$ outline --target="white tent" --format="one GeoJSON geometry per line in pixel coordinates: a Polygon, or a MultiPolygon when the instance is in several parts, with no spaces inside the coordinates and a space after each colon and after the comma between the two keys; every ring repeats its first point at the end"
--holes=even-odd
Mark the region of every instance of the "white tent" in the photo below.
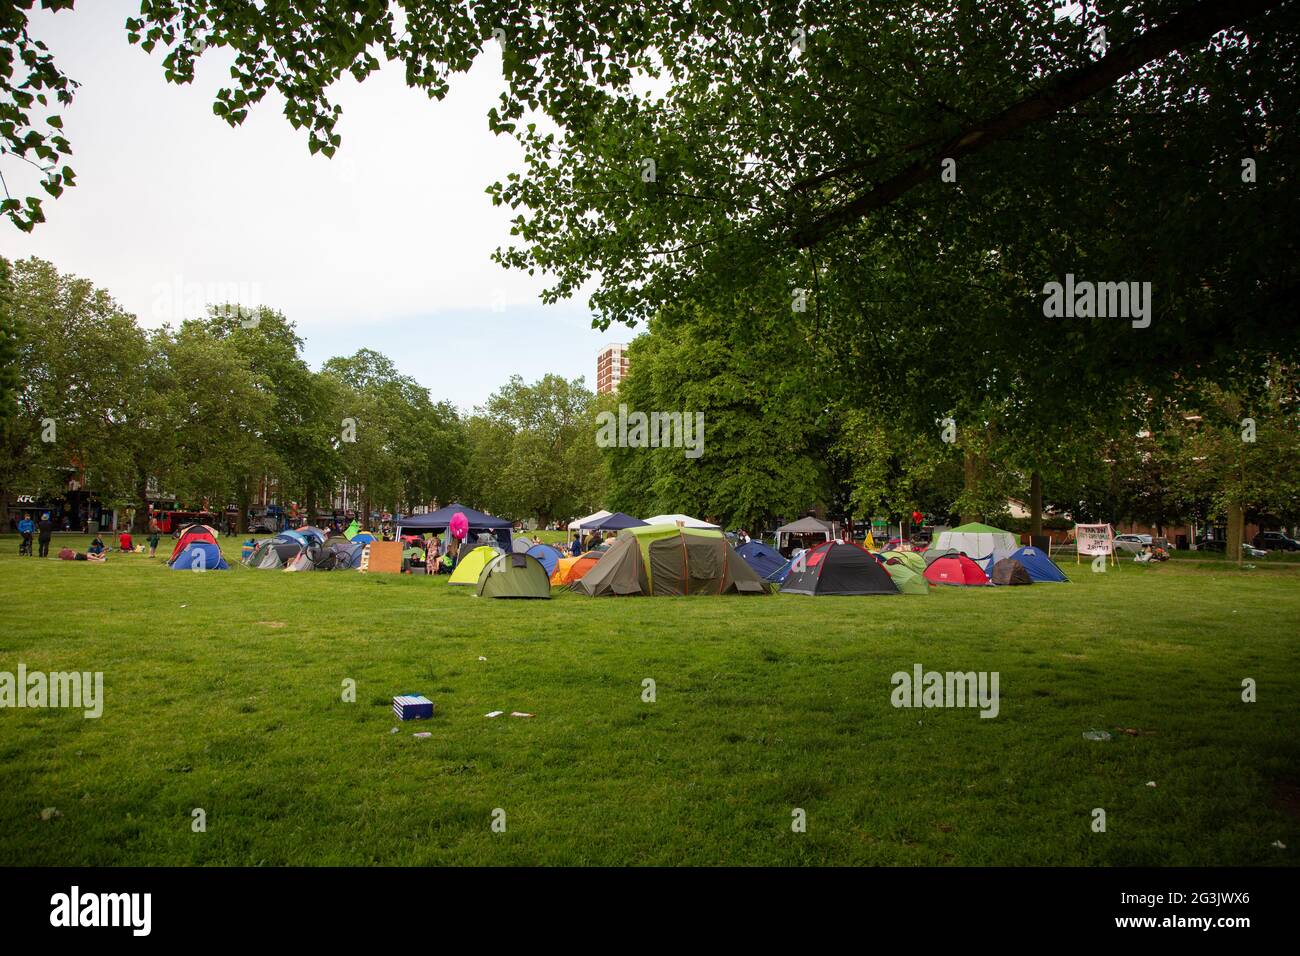
{"type": "Polygon", "coordinates": [[[572,531],[581,530],[585,525],[593,523],[609,516],[613,513],[604,509],[582,518],[576,519],[568,524],[568,529],[572,531]]]}
{"type": "Polygon", "coordinates": [[[804,536],[819,535],[825,540],[831,540],[836,533],[833,525],[810,516],[782,526],[776,530],[776,546],[778,551],[787,546],[789,535],[799,535],[804,536]]]}
{"type": "Polygon", "coordinates": [[[661,524],[674,525],[680,524],[684,528],[721,530],[718,525],[708,523],[684,514],[661,514],[644,520],[650,525],[657,525],[661,524]]]}
{"type": "Polygon", "coordinates": [[[1019,543],[1015,536],[1008,532],[986,525],[975,523],[970,523],[942,533],[934,546],[936,550],[953,549],[964,553],[969,557],[978,561],[998,552],[1010,553],[1019,547],[1019,543]]]}

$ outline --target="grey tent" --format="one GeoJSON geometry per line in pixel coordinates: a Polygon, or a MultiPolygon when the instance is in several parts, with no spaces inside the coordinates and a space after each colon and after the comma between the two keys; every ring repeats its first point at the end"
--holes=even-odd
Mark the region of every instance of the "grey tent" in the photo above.
{"type": "Polygon", "coordinates": [[[993,565],[990,580],[993,585],[1029,585],[1035,583],[1022,563],[1012,558],[1004,558],[993,565]]]}
{"type": "Polygon", "coordinates": [[[476,595],[480,597],[550,599],[549,577],[540,561],[531,555],[511,552],[499,554],[487,563],[479,574],[476,595]]]}
{"type": "Polygon", "coordinates": [[[780,527],[776,529],[776,545],[778,552],[784,547],[783,536],[795,535],[802,536],[816,535],[827,541],[833,537],[833,529],[830,524],[813,517],[806,517],[780,527]]]}
{"type": "Polygon", "coordinates": [[[633,528],[621,531],[616,541],[591,569],[571,587],[589,596],[632,595],[675,596],[692,594],[767,594],[767,587],[749,565],[737,555],[720,532],[700,529],[679,529],[674,526],[659,525],[633,528]]]}
{"type": "Polygon", "coordinates": [[[954,549],[936,549],[926,550],[923,555],[925,563],[927,567],[940,558],[959,555],[961,553],[954,549]]]}

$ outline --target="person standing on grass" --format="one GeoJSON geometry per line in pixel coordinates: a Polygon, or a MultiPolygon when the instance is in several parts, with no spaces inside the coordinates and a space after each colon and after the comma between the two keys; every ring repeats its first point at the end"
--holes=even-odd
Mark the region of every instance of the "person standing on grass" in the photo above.
{"type": "Polygon", "coordinates": [[[18,524],[17,529],[22,537],[20,545],[19,555],[32,556],[32,536],[35,530],[35,525],[29,513],[24,513],[23,517],[18,524]]]}
{"type": "Polygon", "coordinates": [[[53,525],[50,519],[50,514],[47,512],[42,514],[41,520],[38,524],[39,556],[43,558],[48,557],[49,548],[53,529],[53,525]]]}
{"type": "Polygon", "coordinates": [[[148,526],[148,532],[149,558],[155,557],[157,548],[160,540],[161,529],[156,517],[151,517],[148,526]]]}

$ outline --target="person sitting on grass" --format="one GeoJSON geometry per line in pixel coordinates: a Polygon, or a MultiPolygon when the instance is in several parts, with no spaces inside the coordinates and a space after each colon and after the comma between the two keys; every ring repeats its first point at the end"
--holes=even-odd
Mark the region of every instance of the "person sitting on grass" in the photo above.
{"type": "Polygon", "coordinates": [[[87,552],[88,555],[101,555],[106,551],[106,547],[100,535],[96,534],[87,552]]]}
{"type": "Polygon", "coordinates": [[[134,550],[133,540],[129,531],[123,530],[119,536],[119,550],[125,552],[129,552],[134,550]]]}

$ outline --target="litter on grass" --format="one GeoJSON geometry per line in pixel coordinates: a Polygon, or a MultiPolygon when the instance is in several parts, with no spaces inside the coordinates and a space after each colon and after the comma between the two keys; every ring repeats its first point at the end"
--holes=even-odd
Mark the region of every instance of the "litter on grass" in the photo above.
{"type": "Polygon", "coordinates": [[[1082,734],[1084,739],[1094,741],[1108,741],[1112,739],[1112,735],[1107,731],[1090,730],[1082,734]]]}
{"type": "Polygon", "coordinates": [[[413,737],[421,739],[428,738],[432,736],[431,732],[417,732],[413,733],[413,737]]]}
{"type": "Polygon", "coordinates": [[[510,716],[514,717],[523,718],[527,718],[535,716],[534,714],[516,711],[512,712],[510,716]]]}
{"type": "Polygon", "coordinates": [[[490,718],[494,718],[499,716],[503,714],[503,711],[493,711],[486,714],[485,713],[485,717],[490,718]]]}

